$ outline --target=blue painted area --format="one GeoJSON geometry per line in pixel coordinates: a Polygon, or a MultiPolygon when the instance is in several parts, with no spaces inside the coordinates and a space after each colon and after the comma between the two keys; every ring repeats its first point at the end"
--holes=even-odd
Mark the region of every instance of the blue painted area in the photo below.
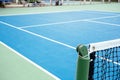
{"type": "Polygon", "coordinates": [[[109,23],[115,24],[120,26],[120,16],[118,17],[111,18],[103,19],[99,19],[95,21],[99,21],[109,23]]]}
{"type": "Polygon", "coordinates": [[[51,42],[35,36],[29,34],[21,31],[19,30],[17,30],[8,26],[7,26],[0,24],[1,27],[0,28],[1,32],[0,30],[0,40],[10,46],[14,49],[21,53],[21,54],[25,56],[36,63],[49,71],[59,77],[63,80],[74,80],[75,77],[76,65],[77,54],[75,50],[73,49],[68,48],[58,44],[51,42]]]}
{"type": "MultiPolygon", "coordinates": [[[[25,56],[36,63],[63,80],[75,80],[76,68],[77,54],[75,50],[64,46],[41,38],[27,33],[11,27],[6,25],[0,24],[0,40],[19,52],[23,55],[25,56]]],[[[54,40],[59,41],[72,46],[75,47],[80,44],[87,44],[95,42],[120,38],[120,33],[119,35],[120,29],[120,27],[113,26],[111,25],[101,24],[84,21],[78,21],[80,22],[68,23],[54,25],[44,26],[40,26],[32,28],[25,28],[25,30],[27,30],[37,34],[40,35],[47,37],[54,40]]],[[[66,12],[54,13],[34,14],[26,15],[6,16],[0,16],[0,21],[6,22],[13,25],[17,27],[32,25],[45,24],[51,23],[68,21],[75,20],[81,20],[85,19],[98,18],[102,17],[118,15],[120,13],[110,13],[106,12],[100,13],[96,11],[77,11],[73,12],[66,12]]],[[[109,19],[100,19],[106,22],[109,19]]],[[[119,21],[117,21],[117,23],[113,20],[113,24],[115,22],[116,24],[119,23],[119,21]]],[[[116,19],[118,20],[120,18],[117,17],[116,19]]]]}
{"type": "Polygon", "coordinates": [[[108,40],[117,39],[115,38],[120,38],[120,33],[119,35],[120,29],[120,27],[117,27],[109,25],[94,23],[87,22],[83,21],[80,22],[70,23],[55,25],[47,26],[43,26],[31,28],[27,28],[25,29],[35,33],[42,35],[43,35],[52,39],[68,44],[74,46],[74,47],[81,43],[82,44],[87,44],[95,42],[103,41],[108,40]]]}
{"type": "Polygon", "coordinates": [[[51,23],[62,22],[70,21],[79,20],[87,19],[96,18],[108,16],[112,16],[117,15],[117,13],[115,14],[116,13],[104,14],[102,13],[98,14],[98,12],[86,11],[76,11],[74,12],[66,12],[52,13],[37,14],[23,15],[9,16],[1,16],[0,19],[2,21],[4,21],[8,23],[18,27],[25,26],[38,25],[51,23]]]}

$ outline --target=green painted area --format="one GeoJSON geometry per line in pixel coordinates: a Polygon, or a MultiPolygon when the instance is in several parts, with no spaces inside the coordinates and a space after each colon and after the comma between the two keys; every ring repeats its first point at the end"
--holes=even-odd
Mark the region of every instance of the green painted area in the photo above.
{"type": "Polygon", "coordinates": [[[0,80],[56,80],[44,72],[33,65],[21,57],[17,55],[17,54],[6,47],[4,45],[0,44],[0,80]]]}
{"type": "Polygon", "coordinates": [[[120,3],[107,3],[101,4],[103,3],[99,3],[97,4],[93,4],[79,5],[72,5],[58,6],[52,6],[38,7],[30,7],[26,8],[28,7],[23,8],[25,7],[21,8],[0,8],[0,15],[11,14],[17,14],[32,13],[36,13],[47,12],[62,11],[66,11],[81,10],[94,10],[105,11],[116,12],[120,12],[120,3]]]}

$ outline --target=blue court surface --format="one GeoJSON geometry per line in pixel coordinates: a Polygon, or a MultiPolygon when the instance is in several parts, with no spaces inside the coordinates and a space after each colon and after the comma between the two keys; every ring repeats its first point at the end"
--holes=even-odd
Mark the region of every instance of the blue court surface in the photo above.
{"type": "Polygon", "coordinates": [[[12,15],[0,16],[0,40],[9,46],[17,51],[21,54],[29,59],[49,72],[54,75],[58,78],[62,80],[75,80],[76,75],[76,71],[77,59],[78,56],[76,52],[76,46],[80,44],[84,44],[87,45],[91,43],[104,41],[109,40],[117,39],[120,38],[120,13],[111,12],[93,11],[86,10],[84,11],[78,11],[58,12],[48,13],[32,14],[12,15]]]}

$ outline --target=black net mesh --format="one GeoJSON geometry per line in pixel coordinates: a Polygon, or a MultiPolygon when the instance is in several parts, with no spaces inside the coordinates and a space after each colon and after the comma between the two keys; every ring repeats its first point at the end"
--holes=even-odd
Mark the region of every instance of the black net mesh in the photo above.
{"type": "Polygon", "coordinates": [[[108,49],[98,51],[90,53],[91,62],[90,63],[89,76],[89,80],[120,80],[120,46],[118,47],[116,47],[108,49]]]}

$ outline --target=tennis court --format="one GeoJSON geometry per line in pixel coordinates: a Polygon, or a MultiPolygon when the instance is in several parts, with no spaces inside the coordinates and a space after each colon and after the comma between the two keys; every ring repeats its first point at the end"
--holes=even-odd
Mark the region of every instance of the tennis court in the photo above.
{"type": "MultiPolygon", "coordinates": [[[[24,14],[5,15],[1,15],[0,18],[0,38],[1,44],[0,49],[0,53],[11,53],[9,54],[1,54],[8,56],[9,60],[8,61],[9,65],[12,65],[12,68],[10,73],[7,74],[7,75],[11,75],[11,80],[12,80],[16,79],[14,75],[14,78],[11,73],[15,73],[16,71],[16,76],[20,79],[25,80],[23,79],[29,78],[29,80],[33,80],[33,79],[29,77],[36,75],[35,76],[34,80],[75,80],[76,76],[76,74],[77,60],[78,56],[76,52],[76,47],[80,44],[85,44],[86,46],[91,43],[93,43],[110,40],[119,39],[120,37],[120,12],[105,11],[93,10],[73,10],[69,11],[65,10],[67,11],[48,12],[24,14]],[[12,71],[13,69],[14,70],[13,66],[19,68],[15,71],[12,71]],[[19,74],[23,74],[22,79],[19,74]],[[10,52],[5,52],[8,51],[10,52]],[[20,71],[21,73],[18,72],[20,71]]],[[[2,76],[5,76],[6,74],[7,69],[3,66],[3,72],[1,72],[2,76]],[[4,71],[4,75],[2,74],[4,71]],[[6,69],[5,71],[4,68],[6,69]]],[[[8,80],[7,78],[1,77],[1,80],[8,80]]],[[[3,62],[7,61],[7,56],[6,59],[4,57],[3,62]]]]}

